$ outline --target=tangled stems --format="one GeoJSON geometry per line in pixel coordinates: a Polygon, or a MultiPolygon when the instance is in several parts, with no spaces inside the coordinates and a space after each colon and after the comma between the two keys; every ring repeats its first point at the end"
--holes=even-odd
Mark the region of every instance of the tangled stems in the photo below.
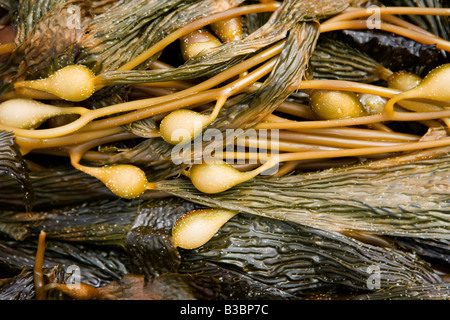
{"type": "MultiPolygon", "coordinates": [[[[215,112],[210,117],[214,118],[220,110],[226,98],[238,93],[257,81],[257,80],[270,72],[275,64],[275,59],[271,59],[263,65],[245,76],[221,88],[202,91],[200,89],[198,94],[189,94],[183,91],[172,95],[171,100],[166,96],[155,98],[150,98],[158,102],[148,107],[123,115],[94,122],[86,126],[83,130],[96,130],[108,128],[112,126],[117,126],[143,119],[174,110],[198,104],[219,100],[216,106],[215,112]],[[176,99],[175,96],[183,96],[183,99],[176,99]]],[[[239,74],[239,70],[246,70],[247,63],[243,64],[238,68],[231,68],[226,71],[228,71],[239,74]]],[[[212,78],[194,87],[206,86],[206,82],[211,81],[212,82],[216,80],[212,78]]],[[[189,89],[189,92],[197,90],[193,87],[189,89]]],[[[277,44],[273,49],[281,49],[277,44]]],[[[214,85],[208,84],[209,87],[214,85]]]]}
{"type": "MultiPolygon", "coordinates": [[[[136,57],[117,69],[117,71],[125,71],[133,69],[153,56],[181,37],[186,35],[203,27],[214,23],[220,21],[248,14],[274,11],[278,8],[280,4],[276,2],[252,5],[234,8],[194,21],[175,31],[136,57]]],[[[88,79],[83,75],[82,81],[80,80],[79,86],[89,86],[80,92],[76,92],[78,86],[67,80],[71,77],[70,72],[66,72],[68,78],[65,82],[59,80],[54,82],[59,85],[53,90],[48,91],[48,83],[47,79],[27,81],[22,81],[15,84],[15,88],[22,96],[40,99],[56,99],[60,98],[72,101],[81,101],[86,99],[94,93],[105,86],[109,85],[108,81],[104,79],[103,74],[93,76],[88,79]],[[69,94],[66,94],[64,89],[58,87],[62,85],[67,87],[69,94]]],[[[72,68],[75,66],[70,66],[67,68],[72,68]]],[[[79,66],[80,70],[84,66],[79,66]]]]}
{"type": "MultiPolygon", "coordinates": [[[[268,59],[281,51],[281,43],[254,57],[256,61],[251,58],[211,79],[200,84],[168,96],[128,102],[121,104],[91,111],[83,115],[72,123],[56,128],[41,130],[25,130],[3,125],[1,128],[5,130],[14,131],[17,136],[33,138],[50,138],[68,134],[80,129],[95,119],[111,115],[117,113],[122,113],[149,107],[150,106],[170,101],[179,100],[192,94],[200,92],[212,87],[237,74],[232,71],[239,68],[238,74],[244,72],[256,64],[268,59]],[[264,53],[273,50],[273,55],[264,56],[264,53]]],[[[204,24],[206,25],[212,22],[252,12],[259,12],[275,10],[279,4],[270,4],[258,5],[231,9],[216,15],[203,19],[198,20],[199,25],[195,25],[195,27],[190,24],[180,29],[161,41],[161,43],[156,45],[155,49],[149,48],[157,52],[176,39],[181,35],[193,30],[204,24]]],[[[349,27],[340,22],[338,18],[346,18],[342,15],[351,13],[344,13],[334,18],[328,20],[321,25],[322,32],[349,27]]],[[[131,122],[156,114],[147,109],[150,112],[137,113],[131,114],[126,121],[131,122]]],[[[225,92],[220,92],[216,98],[218,101],[215,112],[209,120],[213,119],[228,96],[225,92]]],[[[165,112],[177,109],[184,105],[180,100],[180,104],[169,109],[163,108],[156,112],[165,112]]],[[[101,126],[107,121],[110,127],[114,121],[108,119],[96,125],[101,126]]],[[[353,21],[360,27],[367,27],[367,25],[363,25],[362,21],[353,21]]],[[[438,14],[438,12],[430,10],[426,14],[438,14]]],[[[93,79],[101,82],[101,75],[93,79]]],[[[394,11],[386,11],[383,7],[381,12],[391,13],[394,11]]],[[[401,9],[397,9],[396,13],[405,13],[401,9]]],[[[116,119],[123,124],[125,120],[116,119]]],[[[398,31],[401,29],[397,29],[393,31],[398,31]]],[[[200,100],[197,102],[205,102],[200,100]]],[[[96,124],[92,124],[94,128],[96,124]]],[[[93,129],[92,127],[86,130],[93,129]]]]}
{"type": "Polygon", "coordinates": [[[122,113],[144,108],[148,108],[140,117],[132,116],[125,119],[123,115],[117,118],[120,124],[112,118],[101,121],[109,123],[107,127],[115,126],[145,118],[155,114],[153,110],[148,109],[149,106],[161,104],[163,108],[159,108],[156,114],[171,111],[191,104],[209,102],[214,100],[221,96],[229,96],[238,92],[269,72],[274,65],[274,61],[267,63],[263,66],[245,77],[239,79],[221,89],[215,89],[210,92],[202,92],[217,85],[275,56],[281,51],[283,44],[279,43],[248,59],[193,87],[172,94],[159,97],[127,102],[94,110],[90,110],[74,121],[66,125],[50,129],[34,130],[26,130],[3,125],[0,128],[4,130],[13,131],[17,136],[40,139],[52,138],[68,134],[76,131],[86,126],[85,130],[98,130],[101,125],[85,126],[90,122],[95,119],[111,115],[117,113],[122,113]],[[170,102],[175,102],[175,106],[168,107],[170,102]],[[188,104],[183,98],[191,99],[188,104]]]}
{"type": "Polygon", "coordinates": [[[436,111],[431,104],[432,112],[398,112],[394,111],[394,104],[404,99],[425,98],[434,101],[448,101],[450,98],[450,93],[446,84],[450,77],[450,65],[446,64],[438,67],[431,71],[418,86],[404,92],[396,90],[365,84],[357,84],[352,82],[335,80],[319,80],[301,81],[298,85],[298,89],[329,89],[367,93],[386,97],[390,98],[384,108],[384,111],[379,114],[343,119],[320,121],[306,121],[302,122],[294,121],[287,121],[284,123],[261,123],[255,126],[256,129],[282,129],[315,128],[339,126],[348,126],[375,123],[390,121],[416,121],[446,118],[450,116],[450,110],[436,111]]]}
{"type": "Polygon", "coordinates": [[[431,141],[424,141],[400,144],[389,146],[348,149],[311,151],[287,153],[269,156],[257,154],[226,152],[223,153],[223,158],[232,159],[240,158],[243,159],[258,159],[266,162],[254,170],[241,172],[219,159],[213,163],[194,165],[186,174],[191,180],[194,186],[200,191],[206,193],[219,193],[229,189],[239,184],[249,180],[281,163],[303,160],[335,158],[362,156],[387,153],[395,153],[409,151],[413,151],[450,146],[450,138],[443,138],[443,139],[431,141]]]}
{"type": "MultiPolygon", "coordinates": [[[[318,159],[340,157],[359,156],[383,153],[407,151],[445,146],[449,145],[449,139],[443,139],[434,141],[409,143],[342,150],[325,150],[287,153],[271,157],[262,158],[260,154],[244,155],[246,157],[255,157],[261,160],[266,160],[265,164],[253,170],[246,172],[238,172],[233,168],[221,163],[210,165],[193,166],[188,175],[199,190],[208,193],[214,193],[223,191],[235,185],[250,179],[279,163],[311,159],[318,159]]],[[[102,142],[98,141],[91,141],[79,146],[73,147],[70,151],[72,165],[79,170],[96,177],[104,182],[106,186],[118,196],[126,198],[133,198],[138,196],[148,189],[157,189],[156,185],[147,182],[145,175],[139,168],[129,165],[121,165],[96,168],[83,166],[79,162],[83,153],[94,145],[102,142]]],[[[326,121],[306,121],[302,122],[292,121],[282,123],[278,122],[273,123],[277,129],[289,127],[295,129],[330,127],[334,125],[347,126],[359,124],[367,124],[391,120],[404,121],[415,121],[440,118],[450,116],[450,110],[424,113],[390,112],[383,112],[372,116],[326,121]]],[[[364,89],[370,89],[370,93],[383,93],[398,101],[397,97],[405,94],[395,90],[382,88],[375,90],[377,86],[363,85],[364,89]]],[[[299,86],[303,88],[310,88],[314,85],[330,87],[330,81],[320,81],[300,82],[299,86]]],[[[442,75],[446,76],[448,68],[442,67],[428,78],[434,81],[442,75]]],[[[341,85],[341,89],[354,90],[358,85],[346,82],[337,82],[341,85]]],[[[267,123],[261,123],[254,128],[275,128],[267,123]]],[[[225,153],[225,157],[241,157],[241,155],[225,153]]],[[[241,82],[248,86],[245,77],[235,81],[241,82]]],[[[262,69],[267,71],[271,68],[264,69],[264,65],[253,72],[255,72],[262,69]]],[[[431,81],[422,81],[425,87],[431,81]]],[[[112,137],[104,137],[108,140],[112,137]]],[[[246,78],[251,77],[252,73],[246,78]]],[[[270,65],[269,61],[266,66],[270,65]]]]}
{"type": "MultiPolygon", "coordinates": [[[[137,66],[144,62],[152,56],[162,50],[168,45],[181,37],[210,24],[223,20],[229,19],[240,16],[253,13],[271,12],[276,10],[281,5],[276,2],[270,2],[268,3],[251,5],[234,8],[192,22],[174,32],[147,50],[118,69],[118,71],[122,71],[134,69],[137,66]]],[[[102,84],[101,75],[99,75],[99,84],[102,84]]]]}
{"type": "MultiPolygon", "coordinates": [[[[255,170],[240,172],[220,160],[214,163],[207,163],[193,166],[187,174],[196,188],[205,193],[218,193],[226,190],[236,185],[249,180],[280,163],[294,161],[316,159],[362,156],[387,153],[412,151],[424,149],[443,147],[450,145],[450,138],[443,138],[438,140],[413,142],[387,146],[376,146],[350,149],[297,152],[272,155],[265,158],[266,162],[255,170]]],[[[425,98],[440,101],[446,101],[450,99],[450,92],[447,85],[450,75],[450,64],[438,66],[433,70],[416,86],[410,89],[392,96],[385,105],[383,112],[367,117],[352,117],[345,119],[333,120],[342,125],[351,125],[398,120],[409,121],[426,119],[423,113],[395,112],[393,105],[403,99],[425,98]],[[420,115],[419,119],[415,118],[420,115]]],[[[305,128],[309,125],[317,129],[322,125],[329,127],[331,121],[310,121],[300,122],[292,121],[287,123],[291,129],[305,128]]],[[[436,112],[430,112],[434,117],[439,116],[443,118],[450,116],[450,110],[436,112]]],[[[230,155],[226,153],[221,156],[229,159],[243,156],[235,152],[230,155]]],[[[271,125],[258,124],[255,129],[274,129],[271,125]]],[[[287,129],[286,123],[282,124],[276,121],[275,128],[287,129]]],[[[245,158],[255,157],[261,159],[260,155],[244,153],[245,158]]],[[[340,108],[346,108],[343,105],[342,96],[338,96],[340,108]]],[[[301,82],[298,87],[302,87],[305,83],[301,82]]],[[[347,83],[346,90],[351,87],[347,83]]]]}
{"type": "Polygon", "coordinates": [[[362,125],[390,121],[416,121],[431,120],[450,117],[450,110],[444,110],[446,111],[426,112],[416,112],[412,113],[404,112],[382,113],[374,115],[351,118],[331,120],[303,121],[297,121],[289,120],[282,122],[261,122],[253,128],[258,129],[312,129],[325,128],[338,127],[362,125]]]}
{"type": "Polygon", "coordinates": [[[137,137],[135,135],[127,132],[121,127],[113,127],[108,129],[102,130],[79,132],[71,134],[65,136],[57,137],[49,139],[36,139],[20,137],[16,137],[16,141],[20,148],[22,154],[24,155],[30,153],[31,151],[43,149],[58,148],[79,144],[85,143],[91,141],[95,141],[101,138],[120,135],[121,137],[125,136],[129,139],[137,137]]]}
{"type": "Polygon", "coordinates": [[[390,15],[450,15],[450,9],[446,8],[437,8],[415,7],[378,7],[376,8],[363,8],[365,9],[350,8],[338,15],[327,20],[323,25],[339,21],[343,21],[352,20],[360,18],[365,18],[374,15],[375,12],[383,16],[390,15]]]}
{"type": "MultiPolygon", "coordinates": [[[[152,116],[216,101],[213,112],[208,116],[181,111],[168,118],[160,124],[161,136],[170,143],[179,143],[171,140],[172,131],[189,116],[201,117],[202,129],[213,121],[229,97],[257,86],[256,82],[271,71],[275,64],[277,56],[283,48],[284,40],[279,43],[199,84],[188,87],[183,82],[181,91],[152,98],[132,101],[85,112],[76,120],[66,125],[50,129],[30,130],[2,125],[0,129],[14,131],[22,148],[25,153],[35,149],[62,146],[66,145],[74,167],[103,181],[110,189],[120,197],[129,198],[137,197],[146,190],[158,187],[148,182],[143,172],[137,167],[126,165],[109,166],[97,168],[85,166],[79,163],[84,153],[92,146],[110,138],[131,137],[120,131],[119,126],[152,116]],[[220,88],[211,89],[236,76],[240,78],[220,88]],[[34,144],[39,139],[48,141],[34,144]],[[173,125],[166,128],[167,122],[173,125]]],[[[195,165],[186,173],[200,190],[209,193],[219,192],[247,180],[280,163],[296,162],[302,160],[374,155],[374,154],[407,151],[444,146],[449,144],[447,139],[423,142],[394,142],[386,144],[367,142],[329,140],[328,149],[338,148],[338,150],[310,149],[302,149],[301,143],[308,140],[320,144],[319,138],[310,136],[301,138],[297,137],[297,141],[282,141],[277,147],[281,151],[304,150],[300,152],[289,152],[268,158],[258,154],[250,154],[224,153],[225,158],[253,157],[266,162],[252,171],[235,173],[235,169],[218,162],[211,166],[195,165]],[[218,181],[219,177],[225,181],[218,181]]],[[[448,97],[420,96],[394,89],[346,81],[326,80],[300,81],[295,89],[308,90],[338,90],[376,95],[390,99],[383,112],[377,114],[344,119],[331,120],[295,121],[291,120],[281,121],[268,117],[269,122],[262,122],[253,128],[258,129],[281,129],[300,130],[349,126],[381,124],[387,121],[420,121],[450,117],[450,111],[434,104],[434,100],[447,101],[448,97]],[[402,107],[408,108],[410,100],[418,97],[430,99],[432,104],[420,103],[421,112],[396,112],[392,106],[401,100],[406,100],[402,107]]],[[[274,3],[236,8],[191,23],[171,34],[138,57],[130,61],[119,70],[131,70],[180,37],[214,22],[253,12],[265,12],[275,10],[280,4],[274,3]]],[[[345,12],[320,24],[320,32],[344,29],[367,28],[367,20],[348,20],[371,15],[366,9],[345,12]]],[[[418,28],[408,29],[401,23],[394,24],[380,22],[381,29],[409,37],[423,43],[436,43],[438,47],[446,50],[450,49],[449,42],[437,37],[429,37],[418,28]]],[[[395,23],[390,14],[412,14],[420,11],[409,8],[380,8],[380,14],[395,23]]],[[[107,83],[102,80],[102,74],[93,78],[96,90],[107,83]]],[[[444,12],[437,10],[421,10],[420,14],[449,14],[448,10],[444,12]]],[[[251,142],[259,144],[264,141],[258,140],[251,142]]],[[[190,138],[199,133],[194,132],[190,138]]]]}
{"type": "MultiPolygon", "coordinates": [[[[239,172],[233,168],[220,162],[212,165],[194,165],[187,174],[198,189],[203,192],[210,193],[220,192],[250,179],[281,162],[289,162],[302,160],[371,155],[381,153],[385,153],[407,151],[448,146],[450,140],[446,139],[432,141],[397,144],[386,146],[377,146],[340,150],[325,150],[287,153],[270,157],[264,157],[258,154],[231,154],[225,153],[225,158],[234,158],[239,157],[254,158],[267,161],[262,166],[247,172],[239,172]]],[[[157,186],[148,182],[144,174],[139,168],[129,165],[121,165],[96,168],[83,166],[79,162],[83,153],[94,145],[103,143],[101,138],[96,141],[91,141],[82,145],[71,148],[70,152],[72,165],[79,170],[96,177],[104,182],[106,186],[118,196],[126,198],[133,198],[138,196],[146,190],[157,189],[157,186]]],[[[403,112],[384,112],[371,116],[346,119],[321,121],[307,121],[299,122],[295,121],[268,123],[257,124],[256,129],[269,128],[298,129],[340,126],[347,126],[359,124],[367,124],[388,121],[416,121],[446,117],[450,117],[450,109],[445,111],[422,113],[415,112],[411,113],[403,112]]],[[[404,94],[394,90],[383,89],[385,95],[388,94],[393,99],[404,94]]],[[[447,68],[443,67],[431,75],[431,79],[435,80],[436,75],[446,75],[447,68]]],[[[328,83],[328,81],[310,82],[300,82],[300,86],[310,87],[315,83],[321,85],[328,83]]],[[[341,88],[354,90],[356,85],[345,82],[341,88]]],[[[375,86],[364,85],[365,88],[370,88],[373,94],[375,86]]],[[[106,141],[112,137],[105,136],[106,141]]],[[[425,85],[430,81],[424,81],[425,85]]],[[[243,81],[242,78],[236,81],[243,81]]]]}

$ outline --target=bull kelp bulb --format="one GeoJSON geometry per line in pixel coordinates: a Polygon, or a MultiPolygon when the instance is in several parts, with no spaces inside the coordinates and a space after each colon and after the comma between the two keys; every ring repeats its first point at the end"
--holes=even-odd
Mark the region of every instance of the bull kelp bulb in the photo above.
{"type": "Polygon", "coordinates": [[[402,91],[406,91],[411,89],[414,88],[421,83],[422,79],[421,77],[413,73],[405,71],[400,71],[393,73],[388,79],[388,87],[402,91]]]}
{"type": "Polygon", "coordinates": [[[160,135],[165,141],[172,144],[185,143],[195,138],[202,132],[204,128],[211,124],[217,117],[221,109],[227,100],[227,95],[222,95],[218,97],[215,107],[209,115],[203,115],[195,111],[183,109],[179,109],[172,112],[163,119],[160,124],[160,135]]]}
{"type": "Polygon", "coordinates": [[[191,140],[202,132],[203,128],[210,124],[212,121],[210,116],[203,115],[195,111],[183,109],[179,109],[172,112],[163,119],[160,124],[160,136],[167,142],[173,144],[177,144],[182,142],[186,142],[191,140]]]}
{"type": "Polygon", "coordinates": [[[185,214],[176,221],[173,227],[172,234],[173,244],[177,247],[185,249],[194,249],[203,245],[209,241],[226,222],[237,214],[237,212],[228,210],[218,209],[201,209],[199,210],[195,210],[185,214]]]}
{"type": "Polygon", "coordinates": [[[83,114],[89,111],[87,109],[79,107],[59,107],[42,103],[31,99],[17,98],[4,101],[5,102],[0,103],[0,124],[16,128],[27,129],[35,129],[48,119],[59,115],[70,114],[83,114]]]}
{"type": "Polygon", "coordinates": [[[135,166],[125,164],[105,166],[103,167],[90,167],[81,165],[77,163],[73,164],[77,169],[101,180],[109,190],[119,197],[127,199],[132,199],[138,197],[145,191],[150,189],[154,189],[154,183],[149,183],[144,172],[139,168],[135,166]]]}
{"type": "Polygon", "coordinates": [[[211,27],[214,32],[221,40],[225,42],[229,42],[237,40],[241,40],[243,37],[243,31],[241,17],[235,17],[226,19],[215,22],[211,24],[211,27]]]}
{"type": "Polygon", "coordinates": [[[201,192],[210,194],[217,193],[227,190],[243,182],[250,180],[260,173],[258,170],[254,170],[245,172],[241,172],[237,170],[230,165],[222,161],[214,161],[216,162],[209,163],[197,164],[193,165],[189,171],[188,175],[193,185],[201,192]]]}
{"type": "Polygon", "coordinates": [[[405,97],[410,98],[426,98],[441,101],[445,101],[450,100],[450,88],[449,84],[450,80],[450,64],[444,64],[434,69],[428,73],[419,85],[409,91],[404,93],[405,97]]]}
{"type": "Polygon", "coordinates": [[[318,118],[326,120],[360,117],[365,115],[364,109],[355,93],[346,91],[326,90],[314,90],[310,96],[310,106],[312,111],[318,118]]]}
{"type": "Polygon", "coordinates": [[[391,98],[386,105],[385,112],[391,113],[393,110],[394,104],[401,100],[408,99],[429,99],[439,101],[446,101],[450,100],[450,88],[449,84],[450,80],[450,64],[445,64],[437,67],[428,73],[420,83],[415,87],[391,98]]]}
{"type": "Polygon", "coordinates": [[[78,102],[89,98],[95,91],[95,83],[94,79],[95,77],[91,70],[85,66],[81,65],[72,65],[63,68],[46,78],[37,80],[32,80],[17,82],[14,87],[20,93],[22,89],[25,92],[35,91],[47,93],[68,101],[78,102]]]}
{"type": "Polygon", "coordinates": [[[181,45],[181,49],[183,57],[186,61],[203,54],[209,49],[217,47],[221,45],[221,41],[213,35],[208,31],[204,29],[199,29],[188,34],[180,38],[181,45]]]}

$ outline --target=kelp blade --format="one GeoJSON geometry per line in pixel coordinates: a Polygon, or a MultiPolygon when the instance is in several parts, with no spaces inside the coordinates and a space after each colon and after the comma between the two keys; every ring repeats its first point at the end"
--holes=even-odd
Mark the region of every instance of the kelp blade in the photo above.
{"type": "Polygon", "coordinates": [[[445,155],[439,158],[420,160],[416,162],[383,167],[377,166],[375,162],[302,174],[296,174],[280,177],[258,177],[218,194],[207,195],[200,192],[187,179],[167,180],[157,182],[160,190],[202,205],[275,218],[332,231],[360,230],[385,235],[446,239],[450,239],[449,198],[448,187],[450,180],[449,156],[445,155]]]}
{"type": "Polygon", "coordinates": [[[5,131],[0,131],[0,174],[6,174],[14,178],[15,181],[18,182],[22,190],[25,207],[28,212],[31,209],[34,195],[32,186],[29,177],[28,168],[26,163],[23,159],[18,146],[15,141],[13,133],[5,131]]]}

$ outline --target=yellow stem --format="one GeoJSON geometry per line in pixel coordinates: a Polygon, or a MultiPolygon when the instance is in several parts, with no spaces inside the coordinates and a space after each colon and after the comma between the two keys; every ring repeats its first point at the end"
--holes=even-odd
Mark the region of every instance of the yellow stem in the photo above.
{"type": "MultiPolygon", "coordinates": [[[[312,128],[305,130],[297,129],[293,132],[307,133],[317,135],[331,136],[338,137],[347,138],[376,141],[404,141],[402,142],[411,141],[416,141],[421,137],[417,135],[389,131],[358,128],[336,127],[338,128],[324,128],[316,129],[312,128]]],[[[292,131],[280,131],[280,136],[285,133],[288,134],[292,131]]],[[[286,119],[282,120],[286,122],[286,119]]]]}
{"type": "Polygon", "coordinates": [[[439,38],[438,36],[414,24],[406,21],[400,18],[393,15],[383,15],[383,20],[394,25],[395,25],[408,29],[421,33],[429,37],[432,37],[439,38]]]}
{"type": "Polygon", "coordinates": [[[53,148],[78,144],[84,143],[92,140],[96,140],[100,138],[111,136],[119,134],[125,134],[129,139],[137,137],[135,135],[127,132],[123,128],[117,127],[112,128],[103,130],[81,132],[70,134],[65,136],[48,139],[38,139],[19,137],[15,137],[16,141],[19,146],[22,153],[24,155],[32,151],[32,150],[53,148]]]}
{"type": "Polygon", "coordinates": [[[296,103],[291,101],[284,101],[278,106],[277,111],[280,112],[291,115],[297,116],[298,118],[302,118],[312,120],[316,119],[315,118],[308,105],[296,103]]]}
{"type": "Polygon", "coordinates": [[[313,159],[318,159],[340,157],[360,156],[383,153],[393,153],[433,148],[446,146],[450,146],[450,138],[442,138],[444,139],[429,141],[423,141],[400,144],[390,146],[372,147],[349,149],[345,149],[333,151],[317,151],[294,153],[288,153],[279,155],[277,160],[280,162],[313,159]]]}
{"type": "Polygon", "coordinates": [[[332,23],[340,21],[357,19],[371,16],[377,13],[381,15],[394,15],[392,14],[405,15],[450,15],[450,9],[446,8],[436,8],[414,7],[378,7],[374,9],[368,8],[358,9],[350,8],[338,15],[327,20],[324,24],[332,23]]]}
{"type": "MultiPolygon", "coordinates": [[[[254,177],[263,172],[270,169],[280,163],[284,162],[304,160],[332,158],[364,156],[378,154],[403,152],[408,151],[413,151],[441,147],[450,146],[450,138],[444,138],[439,140],[415,142],[381,147],[370,147],[350,149],[328,150],[310,151],[278,154],[270,156],[254,154],[247,154],[243,153],[233,155],[237,158],[252,159],[257,159],[268,160],[263,165],[246,173],[250,177],[254,177]]],[[[232,154],[225,153],[225,157],[232,158],[232,154]]]]}
{"type": "Polygon", "coordinates": [[[375,115],[352,118],[333,120],[305,121],[296,121],[274,122],[275,123],[267,122],[262,122],[253,127],[256,129],[298,129],[323,128],[340,127],[362,125],[379,122],[392,121],[417,121],[438,119],[450,117],[450,110],[444,110],[446,111],[426,112],[393,112],[392,114],[385,112],[375,115]]]}
{"type": "Polygon", "coordinates": [[[402,93],[402,91],[395,89],[388,88],[374,85],[355,82],[342,80],[306,80],[300,81],[294,85],[295,88],[301,90],[307,89],[328,90],[335,90],[350,91],[354,92],[371,94],[389,98],[391,98],[396,95],[402,93]]]}
{"type": "Polygon", "coordinates": [[[44,300],[46,297],[45,290],[43,290],[44,284],[43,273],[43,269],[42,271],[43,265],[46,246],[45,241],[46,233],[42,230],[39,235],[37,251],[36,253],[34,267],[34,281],[36,296],[36,300],[44,300]]]}
{"type": "Polygon", "coordinates": [[[254,138],[248,138],[245,143],[239,142],[235,144],[238,146],[244,146],[252,148],[256,148],[291,152],[296,151],[311,150],[315,149],[318,150],[321,146],[335,149],[336,148],[354,148],[369,147],[393,145],[400,144],[400,142],[385,142],[365,140],[349,139],[345,139],[333,137],[307,134],[291,134],[290,141],[285,141],[281,135],[279,141],[269,140],[254,138]],[[295,141],[291,140],[295,137],[295,141]]]}

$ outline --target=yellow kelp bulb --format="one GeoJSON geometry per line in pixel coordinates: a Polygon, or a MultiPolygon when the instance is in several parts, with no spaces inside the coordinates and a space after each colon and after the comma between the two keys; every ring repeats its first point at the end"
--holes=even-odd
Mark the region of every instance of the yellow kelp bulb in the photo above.
{"type": "Polygon", "coordinates": [[[15,89],[20,93],[21,89],[28,90],[25,92],[30,92],[30,90],[34,90],[51,94],[61,99],[77,102],[82,101],[90,97],[95,91],[94,75],[90,69],[82,65],[70,65],[59,70],[47,78],[38,80],[33,80],[17,82],[15,85],[15,89]]]}
{"type": "Polygon", "coordinates": [[[420,84],[413,88],[409,90],[404,96],[406,98],[423,98],[435,100],[440,101],[445,101],[450,100],[450,64],[444,64],[434,69],[428,73],[420,84]]]}
{"type": "Polygon", "coordinates": [[[76,168],[86,173],[95,177],[104,183],[106,187],[119,197],[129,199],[135,198],[142,194],[146,189],[154,189],[154,185],[148,182],[145,173],[138,167],[131,165],[114,165],[102,167],[88,167],[77,164],[76,168]]]}
{"type": "Polygon", "coordinates": [[[221,161],[211,163],[197,164],[192,166],[189,172],[189,176],[194,186],[200,191],[206,193],[218,193],[227,190],[232,187],[243,182],[251,179],[257,175],[254,171],[248,172],[240,172],[228,164],[221,161]]]}
{"type": "Polygon", "coordinates": [[[445,64],[437,67],[428,73],[426,77],[416,86],[393,97],[389,100],[385,107],[385,112],[389,113],[393,112],[395,103],[407,99],[429,99],[439,101],[446,101],[450,100],[450,64],[445,64]]]}
{"type": "Polygon", "coordinates": [[[218,21],[211,24],[211,27],[214,32],[221,40],[225,42],[229,42],[242,39],[243,37],[243,31],[241,17],[236,17],[218,21]]]}
{"type": "Polygon", "coordinates": [[[29,129],[36,128],[49,118],[67,113],[69,113],[70,109],[66,110],[63,108],[45,104],[31,99],[25,99],[19,98],[5,101],[0,104],[0,124],[16,128],[29,129]]]}
{"type": "Polygon", "coordinates": [[[237,212],[228,210],[216,209],[202,209],[189,212],[178,219],[174,225],[172,233],[173,242],[176,247],[187,249],[194,249],[203,245],[211,239],[226,222],[237,214],[237,212]]]}
{"type": "Polygon", "coordinates": [[[318,118],[328,120],[359,117],[365,115],[364,109],[357,97],[353,92],[329,90],[316,90],[311,93],[310,98],[310,106],[312,111],[318,118]]]}
{"type": "Polygon", "coordinates": [[[402,91],[406,91],[411,89],[414,88],[421,83],[422,79],[421,77],[417,75],[410,72],[404,71],[400,71],[393,73],[388,79],[388,87],[402,91]]]}
{"type": "Polygon", "coordinates": [[[194,111],[183,109],[173,111],[169,114],[161,121],[160,128],[160,136],[167,142],[173,144],[190,141],[201,133],[204,127],[210,123],[210,117],[206,116],[194,111]]]}
{"type": "Polygon", "coordinates": [[[192,32],[180,38],[181,44],[181,49],[183,58],[187,61],[197,56],[205,53],[209,49],[217,47],[221,45],[220,40],[213,35],[208,31],[204,29],[200,29],[192,32]]]}

